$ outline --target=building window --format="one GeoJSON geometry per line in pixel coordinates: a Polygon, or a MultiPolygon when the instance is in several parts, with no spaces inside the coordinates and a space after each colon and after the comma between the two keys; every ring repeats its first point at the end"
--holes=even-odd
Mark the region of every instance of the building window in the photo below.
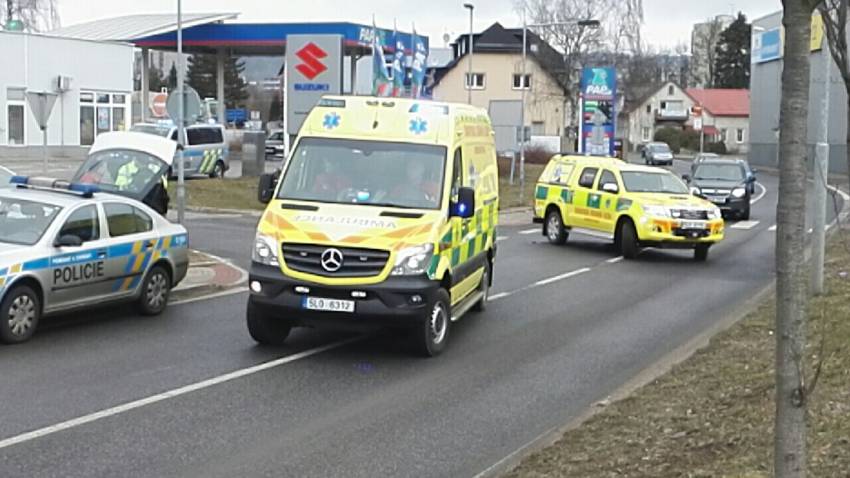
{"type": "Polygon", "coordinates": [[[674,95],[675,91],[674,87],[673,85],[669,85],[668,88],[668,96],[670,96],[674,95]]]}
{"type": "Polygon", "coordinates": [[[727,140],[727,130],[725,129],[720,129],[719,132],[718,142],[726,142],[727,140]]]}
{"type": "Polygon", "coordinates": [[[530,91],[531,87],[531,74],[524,75],[520,74],[514,74],[513,76],[512,89],[517,90],[525,89],[530,91]]]}
{"type": "Polygon", "coordinates": [[[93,145],[96,135],[107,132],[127,130],[127,95],[88,91],[80,93],[79,99],[80,103],[80,144],[86,146],[93,145]]]}
{"type": "Polygon", "coordinates": [[[651,128],[649,127],[643,127],[642,130],[642,141],[646,142],[650,141],[651,135],[651,128]]]}
{"type": "Polygon", "coordinates": [[[465,74],[466,89],[481,90],[485,89],[485,73],[473,73],[471,74],[465,74]]]}
{"type": "Polygon", "coordinates": [[[7,144],[16,146],[20,145],[24,145],[26,140],[25,131],[26,126],[25,107],[26,92],[24,88],[13,88],[11,87],[7,89],[7,104],[6,113],[7,135],[7,144]]]}
{"type": "Polygon", "coordinates": [[[545,123],[542,121],[533,121],[531,127],[531,136],[545,136],[545,123]]]}
{"type": "Polygon", "coordinates": [[[651,114],[652,110],[652,106],[651,104],[647,104],[646,107],[646,112],[647,114],[651,114]]]}
{"type": "Polygon", "coordinates": [[[745,130],[740,128],[736,130],[736,140],[738,144],[740,144],[744,143],[745,139],[745,130]]]}

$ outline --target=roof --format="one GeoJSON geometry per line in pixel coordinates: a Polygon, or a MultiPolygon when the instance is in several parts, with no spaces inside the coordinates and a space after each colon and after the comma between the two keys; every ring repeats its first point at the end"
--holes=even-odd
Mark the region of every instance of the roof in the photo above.
{"type": "Polygon", "coordinates": [[[714,116],[748,117],[750,115],[749,94],[749,90],[745,89],[702,89],[690,88],[685,91],[697,103],[702,105],[705,110],[714,116]]]}
{"type": "MultiPolygon", "coordinates": [[[[171,31],[177,29],[177,19],[175,14],[139,14],[98,20],[64,27],[49,32],[50,35],[89,40],[104,41],[127,41],[171,31]]],[[[189,28],[198,25],[233,19],[237,17],[238,13],[196,13],[196,14],[182,14],[183,28],[189,28]]]]}

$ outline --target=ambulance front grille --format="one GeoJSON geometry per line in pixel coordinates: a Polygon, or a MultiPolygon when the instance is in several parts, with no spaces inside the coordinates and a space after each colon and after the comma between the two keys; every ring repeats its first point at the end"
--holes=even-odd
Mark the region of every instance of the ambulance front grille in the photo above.
{"type": "Polygon", "coordinates": [[[345,278],[362,277],[373,277],[381,274],[385,267],[390,255],[388,251],[369,249],[323,246],[307,244],[282,243],[282,249],[284,262],[288,268],[295,271],[323,277],[345,278]],[[338,270],[327,270],[322,264],[322,255],[332,249],[339,251],[343,257],[338,270]]]}

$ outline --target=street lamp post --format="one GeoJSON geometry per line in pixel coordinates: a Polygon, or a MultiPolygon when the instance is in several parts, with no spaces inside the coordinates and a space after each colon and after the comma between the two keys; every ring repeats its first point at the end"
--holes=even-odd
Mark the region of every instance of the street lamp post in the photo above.
{"type": "Polygon", "coordinates": [[[824,41],[821,52],[823,64],[824,91],[820,112],[819,139],[816,145],[814,175],[815,188],[812,248],[812,293],[820,296],[824,291],[825,232],[826,228],[826,220],[829,155],[830,146],[828,133],[829,129],[830,94],[831,85],[830,76],[831,62],[829,46],[828,42],[824,41]]]}
{"type": "Polygon", "coordinates": [[[471,3],[464,3],[463,7],[469,10],[469,18],[470,26],[468,42],[468,70],[466,83],[468,94],[468,104],[472,104],[472,94],[473,80],[472,75],[474,43],[474,22],[473,24],[474,16],[474,5],[471,3]]]}
{"type": "Polygon", "coordinates": [[[551,22],[528,24],[526,20],[526,13],[523,8],[523,28],[522,51],[522,68],[520,84],[521,88],[521,106],[520,157],[520,201],[523,201],[525,182],[525,164],[526,120],[525,116],[526,102],[526,89],[530,87],[530,81],[527,82],[527,32],[529,28],[534,28],[558,26],[574,26],[596,28],[600,26],[599,20],[591,19],[580,19],[558,22],[551,22]]]}

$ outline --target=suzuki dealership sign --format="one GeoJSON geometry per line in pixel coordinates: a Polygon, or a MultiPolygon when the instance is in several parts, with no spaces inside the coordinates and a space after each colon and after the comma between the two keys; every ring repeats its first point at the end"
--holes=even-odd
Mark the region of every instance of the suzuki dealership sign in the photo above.
{"type": "Polygon", "coordinates": [[[323,95],[341,95],[343,86],[343,37],[339,35],[288,35],[286,47],[286,81],[287,85],[285,98],[287,127],[287,132],[292,135],[297,134],[307,115],[323,95]]]}
{"type": "Polygon", "coordinates": [[[581,97],[580,105],[582,116],[580,127],[580,151],[586,154],[602,156],[613,156],[616,118],[616,92],[617,86],[616,69],[608,67],[593,68],[583,68],[580,85],[581,97]]]}

